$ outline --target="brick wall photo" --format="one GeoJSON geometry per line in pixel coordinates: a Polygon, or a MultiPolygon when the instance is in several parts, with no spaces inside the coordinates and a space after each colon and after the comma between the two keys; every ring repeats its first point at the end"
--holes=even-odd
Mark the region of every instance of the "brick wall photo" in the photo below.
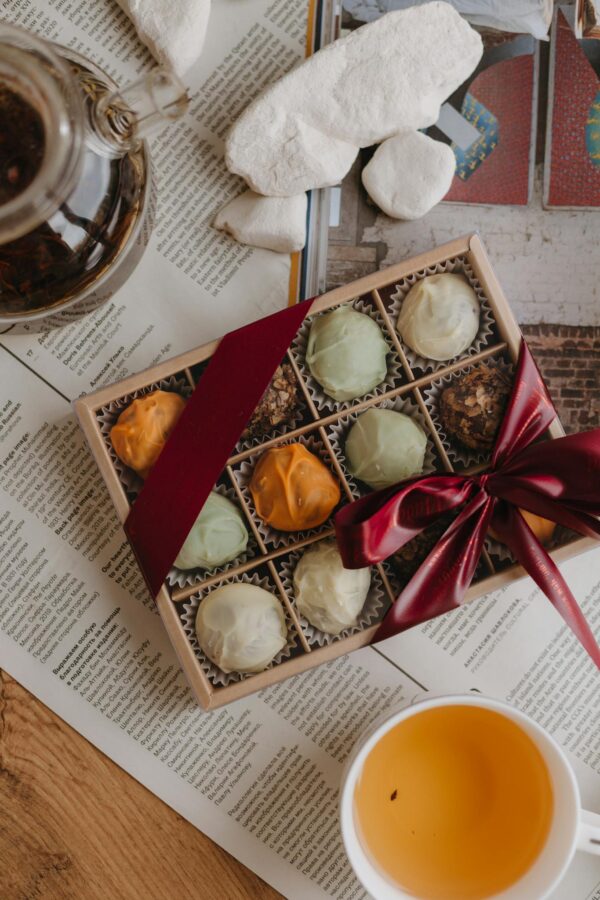
{"type": "Polygon", "coordinates": [[[600,327],[543,324],[539,325],[523,325],[522,330],[546,382],[566,432],[571,433],[600,426],[600,327]]]}

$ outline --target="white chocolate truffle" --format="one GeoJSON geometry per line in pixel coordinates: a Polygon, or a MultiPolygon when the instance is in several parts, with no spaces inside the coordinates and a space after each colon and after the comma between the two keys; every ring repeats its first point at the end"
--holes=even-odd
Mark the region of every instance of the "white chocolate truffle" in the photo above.
{"type": "Polygon", "coordinates": [[[403,302],[397,322],[397,329],[402,339],[414,352],[427,359],[445,361],[460,355],[473,343],[479,329],[480,305],[474,290],[460,274],[443,273],[424,277],[411,288],[403,302]]]}
{"type": "Polygon", "coordinates": [[[223,584],[200,602],[196,620],[196,631],[200,647],[209,659],[225,672],[238,672],[248,673],[263,671],[284,647],[287,640],[287,630],[283,610],[277,598],[262,588],[246,583],[223,584]]]}
{"type": "Polygon", "coordinates": [[[190,531],[174,563],[175,567],[185,570],[197,568],[212,569],[223,565],[239,556],[245,551],[248,541],[248,532],[241,511],[227,498],[212,490],[190,531]]]}
{"type": "Polygon", "coordinates": [[[427,439],[423,429],[409,416],[393,410],[372,408],[360,415],[350,430],[344,447],[351,474],[375,489],[385,488],[422,472],[423,468],[427,439]]]}
{"type": "Polygon", "coordinates": [[[344,569],[340,554],[333,542],[320,542],[305,552],[296,566],[293,577],[295,598],[298,611],[311,625],[323,632],[336,635],[348,628],[355,626],[368,594],[371,579],[370,568],[352,569],[344,569]]]}
{"type": "Polygon", "coordinates": [[[342,306],[316,318],[312,323],[307,344],[306,361],[311,373],[327,395],[338,401],[344,401],[363,396],[383,381],[387,373],[386,357],[388,352],[388,346],[377,323],[366,314],[357,311],[348,306],[342,306]]]}

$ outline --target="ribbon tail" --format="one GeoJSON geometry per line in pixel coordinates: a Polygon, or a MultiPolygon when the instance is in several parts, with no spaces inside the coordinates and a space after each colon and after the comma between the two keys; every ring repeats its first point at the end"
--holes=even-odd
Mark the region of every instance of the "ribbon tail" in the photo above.
{"type": "MultiPolygon", "coordinates": [[[[493,495],[515,506],[526,510],[593,539],[600,540],[600,522],[594,515],[590,515],[585,509],[585,501],[580,500],[569,502],[548,494],[541,493],[537,484],[534,490],[525,482],[510,476],[498,475],[488,482],[488,491],[493,495]]],[[[600,511],[599,501],[590,500],[593,509],[600,511]]]]}
{"type": "Polygon", "coordinates": [[[484,540],[496,500],[479,490],[449,527],[400,594],[386,615],[374,637],[374,642],[387,638],[461,605],[480,558],[484,540]]]}
{"type": "Polygon", "coordinates": [[[600,668],[600,648],[574,596],[564,579],[560,571],[515,507],[505,503],[498,506],[493,519],[493,527],[498,536],[507,546],[518,561],[548,598],[580,642],[599,670],[600,668]]]}

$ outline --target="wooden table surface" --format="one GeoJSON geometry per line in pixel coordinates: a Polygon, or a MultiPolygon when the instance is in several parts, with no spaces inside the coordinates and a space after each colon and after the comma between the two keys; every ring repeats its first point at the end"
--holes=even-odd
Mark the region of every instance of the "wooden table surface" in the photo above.
{"type": "Polygon", "coordinates": [[[281,896],[132,778],[6,674],[0,671],[0,899],[5,900],[137,900],[142,897],[154,900],[238,900],[249,897],[273,900],[281,896]]]}

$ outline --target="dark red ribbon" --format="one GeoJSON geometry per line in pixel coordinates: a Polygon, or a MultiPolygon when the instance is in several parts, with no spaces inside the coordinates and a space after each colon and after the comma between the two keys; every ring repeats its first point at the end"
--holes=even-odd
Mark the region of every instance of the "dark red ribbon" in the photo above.
{"type": "Polygon", "coordinates": [[[128,516],[124,527],[152,595],[156,596],[207,498],[221,474],[243,430],[313,303],[312,298],[229,333],[223,337],[148,477],[128,516]]]}
{"type": "Polygon", "coordinates": [[[600,465],[600,429],[552,440],[538,441],[557,415],[528,347],[522,341],[514,387],[492,457],[490,471],[479,475],[439,474],[415,478],[371,494],[339,510],[335,521],[337,540],[345,566],[355,569],[385,560],[444,513],[461,508],[457,516],[393,604],[376,633],[374,641],[386,638],[461,605],[479,560],[486,532],[490,526],[553,604],[600,669],[600,648],[563,576],[519,512],[518,506],[589,537],[600,538],[600,465]]]}

